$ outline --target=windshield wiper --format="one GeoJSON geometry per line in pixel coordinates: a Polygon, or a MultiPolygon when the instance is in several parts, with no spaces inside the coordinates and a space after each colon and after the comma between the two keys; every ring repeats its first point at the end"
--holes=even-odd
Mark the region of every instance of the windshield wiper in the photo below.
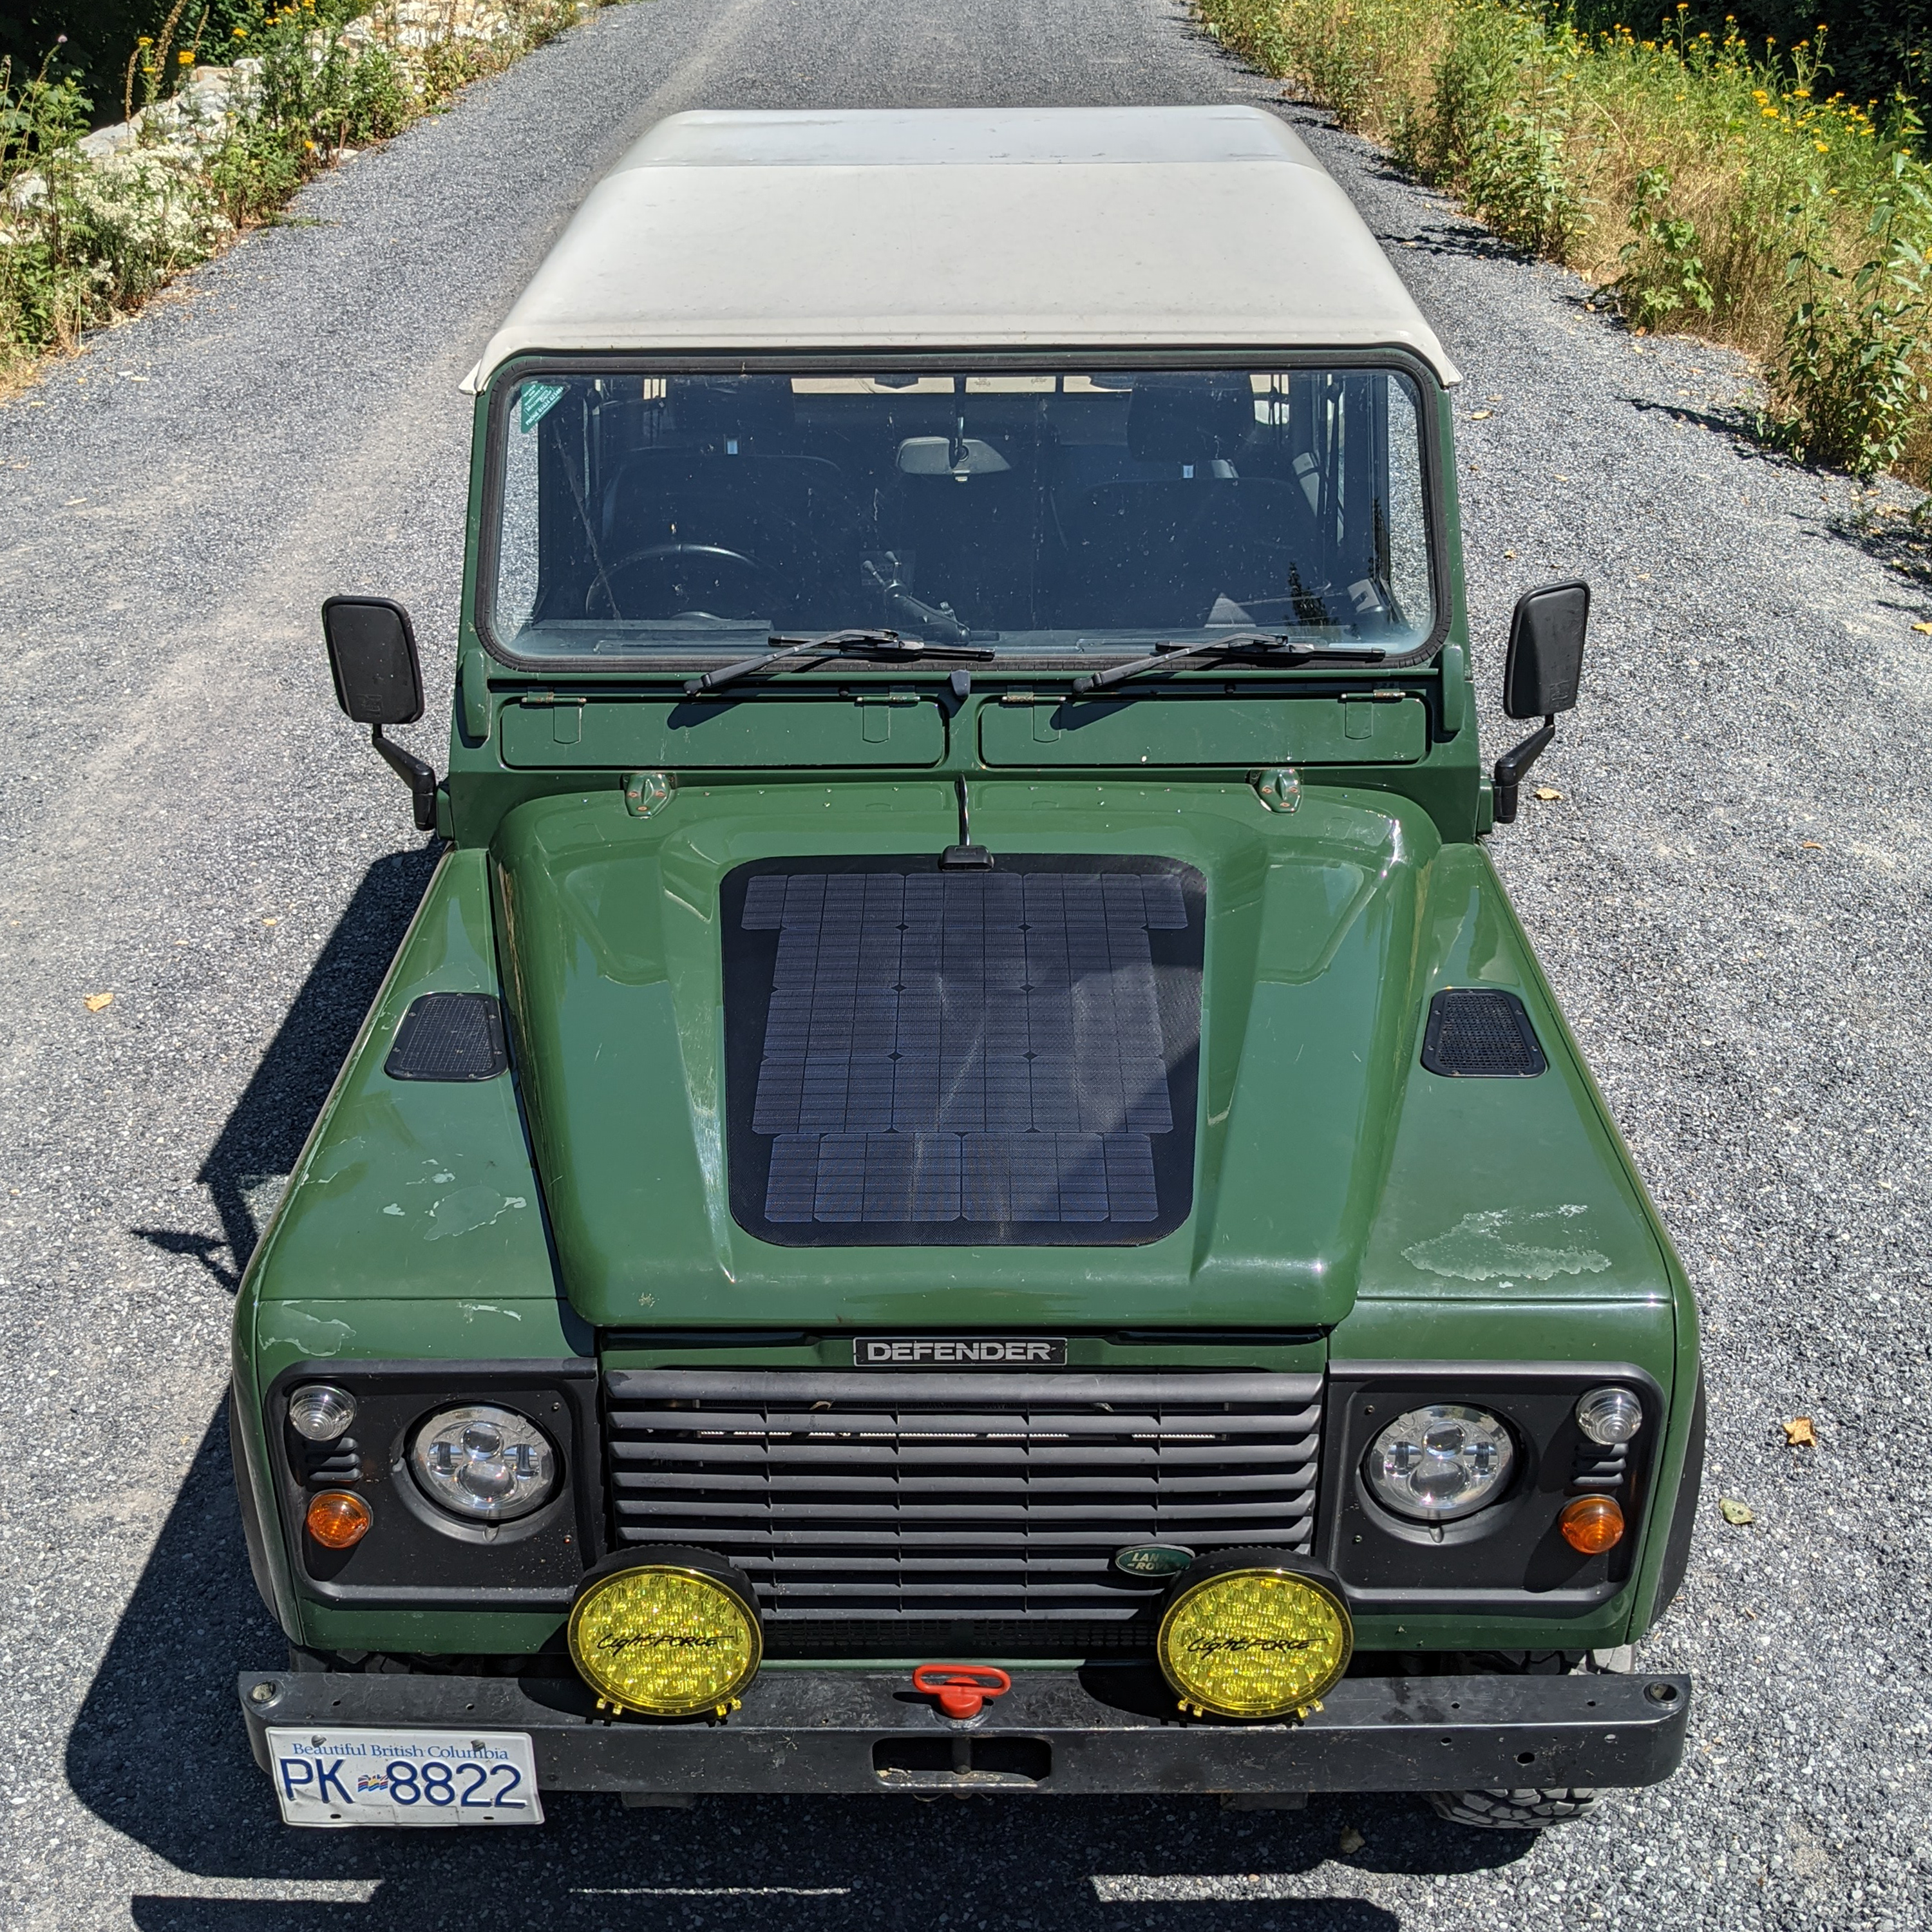
{"type": "Polygon", "coordinates": [[[749,674],[813,656],[830,657],[850,656],[898,662],[929,656],[991,661],[997,656],[992,648],[943,643],[930,643],[888,630],[851,629],[802,639],[774,635],[768,641],[773,648],[764,653],[718,668],[686,683],[686,695],[699,697],[749,674]]]}
{"type": "Polygon", "coordinates": [[[1318,649],[1286,634],[1244,632],[1192,644],[1171,644],[1157,646],[1155,653],[1075,680],[1070,693],[1078,697],[1107,688],[1147,671],[1193,658],[1288,652],[1300,663],[1318,656],[1326,660],[1352,664],[1380,662],[1388,655],[1382,650],[1342,651],[1318,649]]]}

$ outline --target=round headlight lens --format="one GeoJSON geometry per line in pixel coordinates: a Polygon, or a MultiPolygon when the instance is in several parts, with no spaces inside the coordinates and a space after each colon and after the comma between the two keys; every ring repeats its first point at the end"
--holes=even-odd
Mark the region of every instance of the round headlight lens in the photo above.
{"type": "Polygon", "coordinates": [[[508,1522],[528,1514],[548,1500],[557,1485],[557,1456],[549,1439],[532,1421],[513,1411],[484,1404],[444,1409],[416,1430],[409,1453],[410,1467],[420,1486],[432,1501],[456,1516],[479,1523],[508,1522]]]}
{"type": "Polygon", "coordinates": [[[304,1439],[316,1443],[333,1442],[344,1435],[353,1421],[357,1409],[354,1398],[346,1390],[327,1384],[310,1384],[297,1390],[290,1398],[287,1417],[290,1425],[304,1439]]]}
{"type": "Polygon", "coordinates": [[[1623,1387],[1606,1386],[1589,1390],[1579,1401],[1575,1412],[1579,1429],[1589,1440],[1603,1447],[1614,1447],[1630,1442],[1642,1430],[1644,1418],[1641,1401],[1634,1392],[1623,1387]]]}
{"type": "Polygon", "coordinates": [[[747,1593],[724,1576],[678,1564],[642,1564],[618,1570],[592,1582],[578,1599],[568,1624],[567,1644],[578,1672],[602,1700],[618,1708],[653,1716],[676,1717],[724,1708],[755,1674],[762,1658],[762,1637],[755,1607],[747,1593]]]}
{"type": "Polygon", "coordinates": [[[1164,1615],[1156,1638],[1156,1655],[1164,1674],[1186,1706],[1220,1715],[1241,1718],[1277,1718],[1305,1709],[1322,1696],[1343,1674],[1352,1652],[1352,1625],[1348,1611],[1338,1597],[1315,1580],[1294,1571],[1257,1568],[1226,1570],[1180,1588],[1164,1615]]]}
{"type": "Polygon", "coordinates": [[[1498,1498],[1505,1486],[1515,1459],[1512,1441],[1504,1425],[1494,1415],[1480,1408],[1453,1404],[1432,1404],[1402,1414],[1376,1436],[1366,1459],[1366,1474],[1376,1498],[1395,1513],[1414,1520],[1438,1523],[1468,1516],[1498,1498]]]}

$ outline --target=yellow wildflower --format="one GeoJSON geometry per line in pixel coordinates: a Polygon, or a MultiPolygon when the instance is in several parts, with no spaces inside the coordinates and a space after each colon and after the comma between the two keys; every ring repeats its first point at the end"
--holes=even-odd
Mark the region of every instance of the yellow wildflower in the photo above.
{"type": "Polygon", "coordinates": [[[184,66],[191,65],[195,59],[193,52],[184,50],[177,53],[178,64],[184,66]]]}
{"type": "Polygon", "coordinates": [[[1829,150],[1828,145],[1823,141],[1817,141],[1814,143],[1816,151],[1822,154],[1828,153],[1829,150]]]}

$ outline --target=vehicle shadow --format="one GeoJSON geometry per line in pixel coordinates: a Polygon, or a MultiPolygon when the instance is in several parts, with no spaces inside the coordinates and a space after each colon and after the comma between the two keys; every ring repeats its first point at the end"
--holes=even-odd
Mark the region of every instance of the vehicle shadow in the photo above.
{"type": "Polygon", "coordinates": [[[196,1177],[208,1190],[224,1232],[221,1240],[197,1230],[139,1228],[130,1232],[164,1252],[192,1256],[230,1292],[237,1287],[279,1188],[274,1184],[287,1177],[434,872],[442,847],[434,839],[419,848],[389,854],[371,865],[352,896],[196,1177]]]}

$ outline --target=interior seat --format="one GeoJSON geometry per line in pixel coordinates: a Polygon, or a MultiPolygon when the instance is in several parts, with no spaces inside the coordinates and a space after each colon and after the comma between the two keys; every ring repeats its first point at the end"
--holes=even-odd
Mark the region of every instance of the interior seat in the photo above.
{"type": "Polygon", "coordinates": [[[1286,591],[1291,563],[1312,556],[1313,532],[1301,493],[1275,478],[1242,476],[1238,460],[1256,425],[1252,391],[1245,376],[1166,374],[1138,379],[1130,396],[1120,473],[1094,482],[1090,455],[1083,477],[1065,482],[1053,494],[1065,562],[1054,586],[1053,621],[1064,627],[1120,626],[1191,628],[1205,624],[1218,597],[1239,599],[1286,591]]]}

